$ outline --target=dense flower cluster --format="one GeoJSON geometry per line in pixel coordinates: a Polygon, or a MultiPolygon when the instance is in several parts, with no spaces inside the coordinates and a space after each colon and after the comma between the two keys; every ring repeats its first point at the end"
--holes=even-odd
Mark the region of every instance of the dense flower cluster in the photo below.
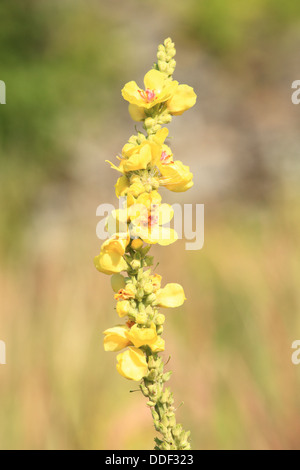
{"type": "Polygon", "coordinates": [[[165,350],[165,343],[162,337],[165,316],[160,312],[160,308],[173,308],[181,306],[186,299],[183,288],[179,284],[171,283],[162,288],[161,283],[161,276],[152,271],[153,259],[148,254],[152,244],[169,245],[178,239],[177,233],[167,225],[173,217],[173,210],[170,205],[162,202],[162,198],[158,191],[161,186],[175,192],[184,192],[193,186],[193,176],[188,166],[175,159],[170,147],[165,143],[169,133],[165,125],[171,122],[173,116],[179,116],[196,104],[196,95],[191,87],[180,84],[172,78],[176,64],[174,59],[176,52],[174,44],[170,38],[158,47],[157,62],[144,78],[144,88],[140,88],[135,81],[127,82],[122,91],[123,98],[129,102],[129,112],[133,120],[142,121],[145,133],[139,132],[131,137],[123,148],[117,164],[109,163],[120,175],[115,187],[117,197],[124,201],[123,207],[115,211],[108,217],[106,226],[109,237],[103,244],[99,254],[95,259],[95,266],[101,272],[112,276],[111,281],[115,294],[117,315],[126,322],[108,329],[104,331],[104,351],[120,352],[117,356],[117,371],[128,380],[141,381],[140,388],[142,392],[148,399],[148,405],[151,409],[155,427],[162,435],[162,439],[156,439],[156,449],[189,449],[190,445],[188,441],[189,433],[184,431],[181,425],[176,424],[172,395],[169,389],[164,389],[164,384],[170,377],[170,373],[163,373],[163,362],[158,353],[165,350]]]}

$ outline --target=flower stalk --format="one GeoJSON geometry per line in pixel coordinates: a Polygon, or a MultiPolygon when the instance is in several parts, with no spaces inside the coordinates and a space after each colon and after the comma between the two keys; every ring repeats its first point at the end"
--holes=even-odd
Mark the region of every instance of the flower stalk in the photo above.
{"type": "Polygon", "coordinates": [[[169,37],[158,48],[157,61],[144,78],[144,89],[139,88],[135,81],[127,83],[122,91],[123,98],[129,102],[129,112],[133,120],[143,123],[143,130],[130,138],[123,148],[118,166],[109,162],[114,169],[121,173],[115,187],[117,197],[123,200],[123,207],[115,211],[108,217],[106,226],[109,237],[102,245],[100,253],[95,259],[95,266],[101,272],[111,276],[111,284],[115,294],[117,315],[126,322],[104,331],[104,351],[117,352],[117,370],[123,377],[140,383],[140,390],[146,398],[152,414],[155,429],[160,433],[160,438],[155,438],[155,449],[166,450],[190,450],[189,434],[176,422],[173,393],[165,385],[171,377],[171,372],[164,372],[164,364],[160,353],[165,350],[165,342],[162,336],[164,330],[165,316],[160,309],[180,307],[186,299],[183,288],[179,284],[171,283],[162,288],[161,283],[162,277],[153,271],[153,257],[148,254],[153,243],[165,246],[174,243],[178,238],[176,231],[166,226],[172,218],[174,213],[171,206],[163,202],[158,190],[163,187],[175,192],[183,192],[193,186],[193,176],[188,167],[174,157],[171,149],[165,142],[168,136],[168,130],[164,126],[170,123],[173,116],[181,115],[196,103],[196,95],[191,87],[180,84],[172,78],[176,65],[175,56],[176,52],[174,43],[169,37]]]}

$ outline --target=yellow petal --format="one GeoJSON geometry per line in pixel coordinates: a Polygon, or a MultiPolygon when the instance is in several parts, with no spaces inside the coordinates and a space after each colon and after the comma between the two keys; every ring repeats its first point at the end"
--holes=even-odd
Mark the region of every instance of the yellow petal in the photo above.
{"type": "Polygon", "coordinates": [[[105,351],[114,352],[119,351],[130,345],[130,341],[127,336],[128,330],[128,328],[124,326],[117,326],[112,328],[111,328],[104,331],[105,338],[104,339],[104,347],[105,351]]]}
{"type": "Polygon", "coordinates": [[[124,377],[130,380],[139,381],[148,374],[148,367],[145,355],[141,350],[134,347],[130,347],[129,349],[122,353],[117,356],[117,371],[124,377]]]}
{"type": "Polygon", "coordinates": [[[182,305],[186,299],[182,286],[175,283],[171,283],[166,285],[163,289],[160,289],[157,293],[157,302],[158,306],[166,308],[173,308],[178,307],[182,305]]]}
{"type": "Polygon", "coordinates": [[[160,205],[158,210],[159,220],[159,224],[162,225],[169,223],[172,219],[174,215],[174,211],[172,207],[168,204],[165,203],[160,205]]]}
{"type": "Polygon", "coordinates": [[[154,352],[160,352],[165,350],[165,341],[159,336],[158,335],[156,342],[150,346],[153,353],[154,352]]]}
{"type": "Polygon", "coordinates": [[[159,226],[155,226],[150,229],[152,230],[147,233],[147,237],[142,233],[139,237],[143,238],[146,243],[153,244],[157,243],[162,246],[167,246],[177,241],[178,239],[178,235],[174,229],[159,226]]]}
{"type": "Polygon", "coordinates": [[[110,167],[116,170],[121,173],[124,173],[121,163],[119,167],[118,167],[114,164],[108,160],[106,160],[104,161],[108,163],[112,166],[110,167]]]}
{"type": "Polygon", "coordinates": [[[118,179],[116,184],[115,187],[116,196],[119,198],[125,195],[128,188],[129,188],[130,184],[128,179],[126,175],[122,176],[118,179]]]}
{"type": "Polygon", "coordinates": [[[187,85],[179,85],[177,89],[171,99],[167,102],[167,107],[169,111],[172,115],[180,115],[195,105],[197,98],[197,96],[194,91],[193,88],[187,85]]]}
{"type": "Polygon", "coordinates": [[[98,271],[103,273],[109,275],[123,271],[127,270],[128,266],[126,262],[121,256],[116,253],[111,253],[103,252],[99,254],[101,255],[96,256],[94,260],[95,267],[98,271]]]}
{"type": "Polygon", "coordinates": [[[135,81],[131,81],[126,84],[122,90],[122,94],[123,98],[129,102],[129,103],[137,105],[140,105],[142,101],[139,93],[139,89],[141,92],[141,90],[138,86],[135,81]]]}
{"type": "Polygon", "coordinates": [[[189,167],[183,164],[181,161],[178,160],[172,163],[165,165],[159,165],[159,169],[161,173],[160,184],[170,190],[174,192],[183,192],[192,187],[193,185],[192,178],[193,180],[193,173],[191,173],[189,167]]]}
{"type": "Polygon", "coordinates": [[[158,145],[162,146],[167,138],[169,134],[169,130],[167,128],[163,128],[159,130],[158,131],[157,133],[153,135],[152,140],[158,144],[158,145]]]}
{"type": "Polygon", "coordinates": [[[157,338],[156,328],[154,324],[155,323],[152,323],[151,328],[146,328],[140,327],[136,324],[132,327],[128,333],[128,337],[135,347],[140,347],[144,345],[148,345],[150,346],[151,344],[156,342],[157,338]]]}
{"type": "Polygon", "coordinates": [[[132,155],[129,159],[124,161],[123,168],[125,172],[135,171],[137,170],[146,169],[149,163],[151,162],[152,158],[151,149],[150,145],[145,145],[141,147],[140,152],[132,155]]]}
{"type": "Polygon", "coordinates": [[[116,306],[116,310],[120,318],[122,318],[129,314],[128,313],[130,308],[130,302],[126,300],[122,301],[118,301],[116,306]]]}
{"type": "Polygon", "coordinates": [[[145,89],[147,89],[154,90],[156,94],[157,94],[161,93],[163,89],[166,82],[166,75],[158,70],[152,69],[145,75],[144,79],[145,89]]]}
{"type": "Polygon", "coordinates": [[[137,122],[143,121],[146,117],[144,107],[137,106],[136,104],[129,104],[128,110],[132,119],[137,122]]]}

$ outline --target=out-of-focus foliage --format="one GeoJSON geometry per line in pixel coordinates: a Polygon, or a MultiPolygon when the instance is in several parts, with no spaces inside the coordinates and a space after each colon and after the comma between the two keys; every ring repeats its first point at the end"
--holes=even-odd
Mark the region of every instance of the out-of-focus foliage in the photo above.
{"type": "MultiPolygon", "coordinates": [[[[9,0],[0,2],[0,78],[7,84],[7,105],[0,105],[0,339],[7,343],[7,365],[0,367],[0,449],[86,449],[151,448],[155,432],[149,411],[141,394],[128,392],[136,387],[114,374],[115,356],[103,352],[102,331],[119,319],[112,307],[110,281],[95,271],[92,261],[101,245],[95,235],[97,204],[117,201],[112,192],[113,176],[106,159],[113,160],[133,128],[120,92],[126,81],[142,79],[157,44],[169,35],[176,41],[179,59],[175,77],[193,83],[199,97],[196,108],[181,120],[179,133],[176,118],[170,127],[175,157],[182,160],[195,173],[195,184],[183,202],[205,202],[205,246],[200,252],[186,252],[181,240],[164,250],[153,248],[164,282],[178,282],[184,286],[187,298],[184,308],[167,312],[165,361],[170,353],[175,406],[183,399],[186,404],[178,409],[179,420],[192,431],[192,448],[299,449],[300,367],[291,363],[291,343],[300,337],[299,255],[300,224],[299,215],[299,107],[292,105],[290,83],[297,78],[300,5],[296,0],[185,0],[152,0],[9,0]],[[266,198],[253,198],[258,186],[258,175],[266,198]],[[270,171],[277,175],[271,191],[266,179],[270,171]],[[257,62],[267,81],[257,79],[257,62]],[[251,174],[246,186],[243,174],[251,174]]],[[[167,195],[166,202],[179,202],[178,196],[167,195]]]]}
{"type": "Polygon", "coordinates": [[[279,0],[253,0],[249,2],[242,2],[238,0],[230,0],[226,1],[218,0],[191,0],[187,21],[190,27],[190,31],[196,38],[200,39],[204,47],[214,54],[226,60],[234,59],[244,62],[252,54],[268,47],[292,26],[300,23],[300,3],[290,0],[283,2],[279,0]]]}
{"type": "Polygon", "coordinates": [[[15,0],[14,2],[3,2],[0,6],[1,27],[0,34],[1,78],[7,85],[7,105],[1,107],[0,120],[0,233],[9,243],[15,237],[28,217],[28,211],[37,195],[38,188],[51,178],[60,178],[67,177],[65,167],[68,154],[66,140],[84,124],[85,113],[89,114],[90,121],[95,117],[100,123],[105,109],[113,98],[111,85],[115,82],[122,67],[121,47],[111,18],[105,18],[95,4],[90,4],[88,9],[84,7],[84,2],[78,1],[71,6],[62,2],[43,2],[15,0]]]}

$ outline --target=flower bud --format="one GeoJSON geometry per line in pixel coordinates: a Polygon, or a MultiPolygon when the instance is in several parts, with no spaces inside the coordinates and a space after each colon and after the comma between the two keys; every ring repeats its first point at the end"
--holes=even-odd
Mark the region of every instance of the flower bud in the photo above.
{"type": "Polygon", "coordinates": [[[159,60],[158,61],[158,65],[159,69],[161,72],[165,72],[167,68],[167,66],[166,62],[159,60]]]}
{"type": "Polygon", "coordinates": [[[156,299],[156,298],[155,294],[151,294],[149,295],[148,295],[145,301],[146,304],[149,305],[153,303],[156,299]]]}
{"type": "Polygon", "coordinates": [[[165,51],[158,51],[157,56],[158,60],[165,62],[166,60],[166,56],[167,58],[165,51]]]}
{"type": "Polygon", "coordinates": [[[152,128],[155,124],[155,120],[153,118],[149,117],[145,120],[145,127],[149,129],[150,128],[152,128]]]}
{"type": "Polygon", "coordinates": [[[157,334],[160,335],[162,334],[164,329],[162,325],[161,325],[157,327],[157,334]]]}
{"type": "Polygon", "coordinates": [[[180,435],[182,431],[182,426],[179,424],[178,424],[172,429],[172,433],[175,438],[180,436],[180,435]]]}
{"type": "Polygon", "coordinates": [[[141,325],[143,325],[147,323],[147,317],[146,313],[138,313],[136,316],[136,322],[141,325]]]}
{"type": "Polygon", "coordinates": [[[160,326],[164,324],[165,320],[165,316],[162,314],[157,314],[155,318],[155,324],[158,326],[160,326]]]}
{"type": "Polygon", "coordinates": [[[143,247],[143,240],[139,239],[134,239],[133,241],[132,239],[131,246],[132,248],[137,251],[138,250],[143,247]]]}
{"type": "Polygon", "coordinates": [[[141,262],[138,260],[133,260],[130,264],[131,268],[135,271],[138,270],[141,266],[141,262]]]}
{"type": "Polygon", "coordinates": [[[146,295],[154,293],[153,292],[153,286],[151,282],[147,282],[144,286],[144,291],[146,295]]]}

